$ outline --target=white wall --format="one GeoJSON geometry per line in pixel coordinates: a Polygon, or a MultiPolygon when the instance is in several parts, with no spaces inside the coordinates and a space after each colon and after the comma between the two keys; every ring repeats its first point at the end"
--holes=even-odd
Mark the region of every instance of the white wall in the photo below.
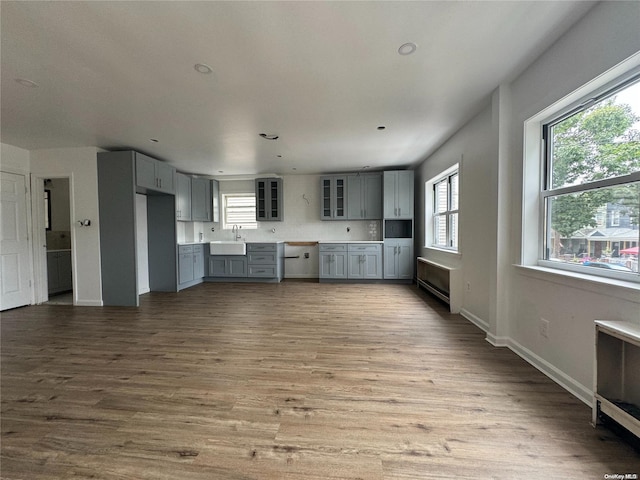
{"type": "MultiPolygon", "coordinates": [[[[0,143],[0,170],[11,173],[23,174],[28,175],[30,171],[30,155],[29,151],[24,149],[3,143],[0,143]]],[[[29,183],[27,178],[27,184],[29,183]]]]}
{"type": "Polygon", "coordinates": [[[462,268],[464,282],[471,282],[471,291],[464,293],[462,312],[485,329],[489,340],[511,348],[586,402],[590,402],[593,375],[594,323],[596,319],[623,320],[640,323],[640,296],[637,291],[514,267],[521,262],[523,235],[522,222],[524,127],[525,121],[640,50],[640,32],[637,21],[640,16],[640,2],[603,2],[594,8],[511,84],[500,86],[493,95],[489,105],[416,169],[417,212],[416,235],[418,252],[437,261],[462,268]],[[424,182],[458,160],[464,156],[461,169],[460,257],[423,248],[424,243],[424,182]],[[549,339],[539,334],[540,317],[550,320],[549,339]]]}
{"type": "Polygon", "coordinates": [[[69,187],[71,210],[71,234],[73,250],[72,262],[75,300],[77,305],[102,305],[99,230],[97,183],[97,148],[93,147],[34,150],[30,152],[31,168],[32,175],[43,178],[54,177],[70,177],[69,187]],[[76,221],[82,219],[91,219],[91,227],[80,227],[76,221]]]}
{"type": "Polygon", "coordinates": [[[458,287],[463,293],[462,308],[488,325],[490,321],[490,304],[491,282],[496,268],[495,255],[495,200],[497,179],[495,169],[497,158],[497,143],[492,131],[492,106],[488,104],[480,113],[464,126],[420,166],[416,170],[416,251],[418,255],[448,266],[463,270],[459,276],[463,286],[458,287]],[[431,195],[431,191],[425,192],[425,183],[437,176],[455,163],[459,163],[460,180],[460,209],[459,254],[453,254],[442,250],[429,248],[430,238],[425,240],[425,195],[431,195]]]}
{"type": "MultiPolygon", "coordinates": [[[[577,393],[587,397],[592,387],[593,371],[594,319],[625,320],[640,323],[640,295],[629,294],[619,289],[603,287],[564,277],[558,278],[553,275],[532,275],[522,270],[510,268],[505,273],[511,288],[511,296],[508,309],[510,343],[536,362],[547,362],[558,375],[569,376],[565,380],[577,393]],[[549,339],[539,335],[538,324],[542,316],[550,321],[549,339]]],[[[640,30],[637,25],[640,14],[640,2],[603,2],[592,9],[583,19],[525,71],[511,86],[511,123],[514,127],[511,139],[512,164],[510,201],[512,206],[510,228],[512,235],[510,260],[514,263],[520,262],[522,238],[523,158],[524,145],[523,124],[527,119],[613,67],[640,50],[640,30]]]]}

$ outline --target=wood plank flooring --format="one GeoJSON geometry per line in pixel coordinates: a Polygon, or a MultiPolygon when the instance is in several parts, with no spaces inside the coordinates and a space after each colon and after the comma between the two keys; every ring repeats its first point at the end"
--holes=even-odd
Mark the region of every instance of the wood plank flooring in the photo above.
{"type": "Polygon", "coordinates": [[[533,479],[558,478],[602,479],[607,474],[640,473],[640,454],[607,429],[590,427],[590,409],[507,349],[496,349],[487,343],[481,331],[414,287],[395,285],[337,285],[285,281],[280,284],[203,284],[176,294],[153,293],[142,296],[140,308],[94,308],[47,305],[24,308],[2,313],[1,428],[2,437],[0,475],[3,480],[76,479],[286,479],[533,479]]]}

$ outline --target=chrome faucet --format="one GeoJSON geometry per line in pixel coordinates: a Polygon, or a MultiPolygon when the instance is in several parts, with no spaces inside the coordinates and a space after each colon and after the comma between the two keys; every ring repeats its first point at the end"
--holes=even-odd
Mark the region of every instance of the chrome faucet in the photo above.
{"type": "Polygon", "coordinates": [[[234,224],[232,228],[232,232],[234,236],[234,240],[237,241],[242,238],[241,237],[240,232],[241,226],[239,226],[236,224],[234,224]]]}

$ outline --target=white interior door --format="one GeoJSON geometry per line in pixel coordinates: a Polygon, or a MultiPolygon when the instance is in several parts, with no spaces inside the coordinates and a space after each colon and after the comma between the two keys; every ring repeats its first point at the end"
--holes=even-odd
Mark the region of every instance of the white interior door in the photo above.
{"type": "Polygon", "coordinates": [[[29,251],[27,227],[26,194],[25,176],[10,173],[0,172],[0,209],[1,213],[0,228],[0,310],[5,310],[29,304],[31,297],[31,291],[29,271],[29,251]]]}

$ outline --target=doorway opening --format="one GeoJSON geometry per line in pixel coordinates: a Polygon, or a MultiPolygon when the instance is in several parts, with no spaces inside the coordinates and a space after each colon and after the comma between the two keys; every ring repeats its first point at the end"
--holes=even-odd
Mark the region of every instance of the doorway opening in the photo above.
{"type": "Polygon", "coordinates": [[[73,305],[73,280],[71,227],[72,229],[70,199],[69,178],[45,178],[42,183],[44,199],[42,228],[46,241],[46,269],[48,304],[73,305]]]}

